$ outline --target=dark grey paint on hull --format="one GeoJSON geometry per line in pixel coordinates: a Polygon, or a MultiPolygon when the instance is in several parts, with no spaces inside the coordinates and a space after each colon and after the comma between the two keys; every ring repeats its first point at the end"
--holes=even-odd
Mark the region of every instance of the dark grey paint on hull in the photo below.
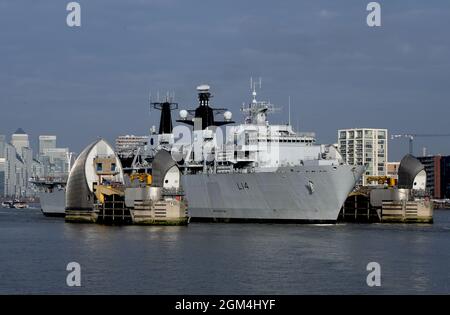
{"type": "Polygon", "coordinates": [[[276,172],[239,174],[230,174],[190,175],[183,176],[183,184],[188,202],[189,213],[193,221],[199,220],[234,221],[238,220],[261,221],[284,221],[320,223],[336,221],[341,207],[348,195],[363,172],[363,167],[341,165],[336,167],[330,166],[318,166],[287,168],[280,169],[276,172]]]}

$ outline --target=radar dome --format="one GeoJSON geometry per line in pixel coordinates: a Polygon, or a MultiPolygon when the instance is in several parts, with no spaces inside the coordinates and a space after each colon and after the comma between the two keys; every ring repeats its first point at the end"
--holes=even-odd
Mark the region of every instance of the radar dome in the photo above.
{"type": "Polygon", "coordinates": [[[188,114],[187,110],[183,110],[185,109],[181,110],[180,109],[179,115],[182,119],[186,119],[188,115],[188,114]]]}
{"type": "Polygon", "coordinates": [[[202,84],[202,85],[197,86],[197,91],[202,92],[208,92],[210,90],[210,86],[206,84],[202,84]]]}
{"type": "Polygon", "coordinates": [[[230,111],[226,111],[224,114],[224,119],[228,121],[232,119],[232,113],[230,111]]]}

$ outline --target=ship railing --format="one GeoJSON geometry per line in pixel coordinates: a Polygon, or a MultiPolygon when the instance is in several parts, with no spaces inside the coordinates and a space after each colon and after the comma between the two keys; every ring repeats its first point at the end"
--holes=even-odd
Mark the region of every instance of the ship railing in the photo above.
{"type": "Polygon", "coordinates": [[[215,152],[215,160],[218,161],[226,161],[230,160],[234,158],[234,153],[235,151],[234,146],[225,145],[227,146],[222,146],[218,148],[215,152]]]}
{"type": "Polygon", "coordinates": [[[315,132],[297,132],[296,135],[302,137],[310,137],[315,138],[316,136],[315,132]]]}
{"type": "Polygon", "coordinates": [[[230,161],[234,159],[234,155],[232,154],[229,155],[225,154],[226,155],[221,155],[216,157],[215,160],[219,162],[221,162],[230,161]]]}

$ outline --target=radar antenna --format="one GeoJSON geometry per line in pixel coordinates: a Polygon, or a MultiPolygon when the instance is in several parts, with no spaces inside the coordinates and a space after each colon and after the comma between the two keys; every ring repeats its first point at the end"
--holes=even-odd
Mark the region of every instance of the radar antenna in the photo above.
{"type": "Polygon", "coordinates": [[[288,100],[288,113],[289,111],[288,118],[288,124],[290,127],[291,123],[291,98],[289,95],[288,100]]]}
{"type": "Polygon", "coordinates": [[[252,93],[253,98],[252,103],[256,103],[257,102],[256,98],[257,94],[256,90],[256,86],[259,85],[259,89],[261,89],[262,84],[262,80],[260,76],[259,79],[259,81],[255,82],[254,82],[252,77],[250,77],[250,89],[252,93]]]}
{"type": "Polygon", "coordinates": [[[256,88],[259,84],[259,88],[261,89],[262,83],[262,78],[255,82],[251,76],[250,80],[250,84],[252,96],[252,102],[246,106],[243,104],[241,110],[244,114],[245,118],[245,122],[248,123],[265,124],[267,121],[267,114],[272,113],[279,110],[281,108],[275,107],[270,101],[258,101],[256,97],[257,95],[256,88]]]}

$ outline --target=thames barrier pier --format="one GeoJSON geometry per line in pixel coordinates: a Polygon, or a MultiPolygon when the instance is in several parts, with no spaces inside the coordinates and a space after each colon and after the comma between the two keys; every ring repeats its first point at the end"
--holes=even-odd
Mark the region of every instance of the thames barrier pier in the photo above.
{"type": "Polygon", "coordinates": [[[380,185],[374,187],[364,186],[351,193],[344,204],[339,215],[339,221],[350,222],[371,222],[394,223],[433,223],[433,204],[425,189],[426,181],[426,173],[423,164],[413,156],[408,154],[404,157],[400,163],[398,173],[398,182],[397,184],[389,178],[378,178],[380,185]]]}
{"type": "Polygon", "coordinates": [[[188,223],[187,208],[183,191],[181,185],[181,173],[176,163],[172,158],[169,152],[165,150],[161,150],[156,154],[152,164],[152,175],[143,173],[145,180],[140,180],[139,186],[129,187],[125,188],[125,205],[130,211],[133,224],[148,225],[184,225],[188,223]],[[147,184],[151,181],[151,185],[147,184]]]}
{"type": "Polygon", "coordinates": [[[87,146],[77,159],[68,179],[66,195],[65,221],[75,223],[132,224],[151,225],[155,224],[174,225],[184,225],[188,223],[186,204],[183,191],[180,184],[180,170],[168,152],[164,150],[159,151],[154,158],[152,174],[141,173],[130,176],[124,174],[121,162],[110,145],[105,140],[100,139],[87,146]]]}

